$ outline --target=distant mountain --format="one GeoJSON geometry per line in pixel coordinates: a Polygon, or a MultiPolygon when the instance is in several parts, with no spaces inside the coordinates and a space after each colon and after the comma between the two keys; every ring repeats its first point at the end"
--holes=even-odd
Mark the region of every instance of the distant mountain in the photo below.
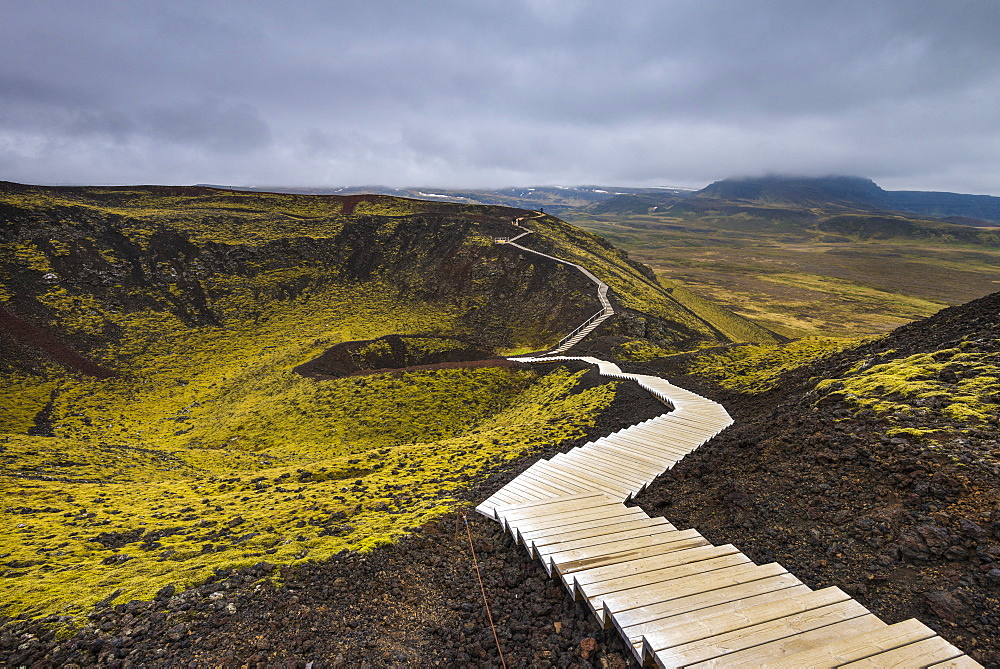
{"type": "Polygon", "coordinates": [[[675,198],[692,194],[695,189],[669,187],[653,188],[614,187],[589,185],[579,186],[551,186],[513,187],[498,189],[448,189],[433,187],[394,188],[376,185],[324,188],[272,187],[221,186],[209,184],[197,184],[201,186],[245,191],[321,195],[377,194],[433,201],[472,204],[499,205],[536,210],[544,208],[548,213],[558,214],[567,210],[586,208],[621,196],[632,195],[655,198],[675,198]]]}
{"type": "Polygon", "coordinates": [[[887,206],[886,192],[869,179],[858,177],[841,176],[814,178],[767,176],[768,177],[729,179],[714,182],[691,197],[731,200],[747,200],[770,204],[792,204],[806,206],[820,206],[832,204],[887,206]]]}
{"type": "Polygon", "coordinates": [[[771,205],[779,204],[806,207],[824,207],[832,205],[888,211],[900,211],[939,219],[963,225],[983,225],[983,222],[1000,224],[1000,197],[939,192],[909,191],[886,191],[870,179],[850,176],[800,177],[768,176],[764,177],[727,179],[715,182],[693,194],[691,198],[733,201],[747,201],[771,205]]]}
{"type": "Polygon", "coordinates": [[[974,219],[1000,224],[1000,197],[981,195],[958,194],[947,192],[902,191],[887,191],[892,208],[902,211],[911,212],[934,217],[965,225],[977,225],[967,219],[974,219]],[[965,220],[950,221],[952,217],[957,217],[965,220]]]}

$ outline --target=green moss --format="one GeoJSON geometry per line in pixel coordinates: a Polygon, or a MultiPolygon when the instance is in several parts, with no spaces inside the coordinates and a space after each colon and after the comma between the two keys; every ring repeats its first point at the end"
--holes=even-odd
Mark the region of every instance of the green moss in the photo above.
{"type": "MultiPolygon", "coordinates": [[[[615,384],[577,389],[579,375],[562,370],[544,376],[510,367],[426,370],[316,381],[298,376],[293,369],[341,341],[373,340],[363,355],[385,354],[384,334],[461,334],[462,318],[477,307],[480,296],[425,302],[418,249],[400,265],[415,276],[394,284],[350,279],[343,260],[325,257],[332,245],[308,240],[337,237],[349,223],[375,244],[390,240],[430,204],[379,197],[362,199],[347,216],[343,199],[180,189],[56,189],[0,187],[0,205],[28,221],[43,211],[52,226],[35,240],[1,245],[0,286],[34,287],[13,296],[17,308],[60,335],[89,358],[121,374],[103,381],[17,359],[0,366],[0,485],[4,491],[0,538],[0,598],[4,614],[79,613],[121,588],[120,600],[149,597],[168,582],[182,587],[202,581],[220,567],[323,558],[345,549],[368,550],[458,506],[460,489],[502,462],[582,435],[614,398],[615,384]],[[55,286],[40,281],[37,272],[55,267],[67,276],[55,286]],[[82,243],[78,229],[90,225],[104,236],[82,243]],[[76,281],[74,270],[94,266],[93,281],[76,281]],[[52,430],[52,437],[27,436],[34,426],[52,430]],[[372,212],[395,218],[374,220],[372,212]]],[[[409,361],[446,353],[461,343],[427,336],[404,339],[409,361]]],[[[475,260],[493,240],[479,230],[455,247],[475,260]]],[[[513,331],[512,347],[526,347],[542,336],[535,328],[513,331]]],[[[444,218],[445,236],[469,226],[444,218]]],[[[461,214],[463,206],[433,209],[461,214]]]]}
{"type": "Polygon", "coordinates": [[[897,427],[886,430],[885,434],[890,437],[905,436],[920,439],[930,434],[934,434],[938,431],[934,429],[926,429],[907,427],[897,427]]]}
{"type": "Polygon", "coordinates": [[[725,387],[752,393],[764,392],[775,387],[781,374],[804,365],[819,358],[846,349],[858,341],[839,338],[808,337],[785,344],[777,345],[747,345],[730,347],[721,352],[707,353],[694,358],[687,372],[707,376],[725,387]]]}
{"type": "Polygon", "coordinates": [[[960,346],[956,348],[904,357],[865,367],[857,367],[841,378],[824,380],[817,385],[817,390],[825,395],[836,391],[856,407],[870,409],[881,415],[896,413],[911,414],[918,410],[927,411],[936,406],[943,416],[960,424],[974,424],[986,421],[997,414],[994,399],[1000,392],[1000,381],[996,375],[998,355],[973,347],[960,346]]]}
{"type": "Polygon", "coordinates": [[[7,432],[26,434],[34,425],[36,416],[45,408],[59,383],[34,375],[9,373],[0,377],[0,428],[0,434],[7,432]]]}
{"type": "Polygon", "coordinates": [[[47,256],[35,244],[30,243],[21,243],[14,245],[14,254],[17,262],[26,266],[34,271],[46,273],[52,271],[52,267],[47,256]]]}
{"type": "Polygon", "coordinates": [[[398,405],[399,418],[374,409],[362,412],[329,404],[327,408],[370,423],[347,432],[354,445],[346,449],[335,437],[328,442],[284,440],[281,444],[249,451],[228,443],[213,449],[162,445],[162,440],[125,435],[135,446],[92,438],[43,438],[9,434],[0,438],[1,484],[5,491],[2,543],[6,573],[0,584],[5,613],[79,612],[121,587],[123,600],[150,597],[165,584],[191,585],[205,579],[215,567],[247,565],[264,559],[278,563],[326,557],[344,549],[369,550],[458,505],[455,492],[485,469],[547,445],[578,436],[612,400],[615,387],[608,385],[573,393],[579,374],[558,371],[534,382],[534,374],[504,368],[423,372],[393,377],[366,377],[369,392],[356,401],[359,407],[382,398],[381,406],[398,405]],[[104,533],[138,532],[134,539],[115,552],[94,540],[104,533]],[[429,417],[419,426],[402,424],[423,412],[429,417]],[[378,434],[373,422],[397,420],[378,434]],[[106,559],[116,554],[130,556],[120,564],[106,559]]]}
{"type": "Polygon", "coordinates": [[[632,340],[619,345],[614,349],[613,353],[618,359],[626,361],[646,361],[669,355],[676,352],[651,343],[645,340],[632,340]]]}

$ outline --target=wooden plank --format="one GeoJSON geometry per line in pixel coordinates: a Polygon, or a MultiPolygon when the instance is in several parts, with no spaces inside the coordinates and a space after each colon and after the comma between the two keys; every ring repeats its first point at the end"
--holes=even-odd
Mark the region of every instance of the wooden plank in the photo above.
{"type": "Polygon", "coordinates": [[[670,544],[691,539],[704,539],[700,534],[692,530],[674,530],[661,531],[630,538],[606,541],[601,543],[575,547],[551,546],[552,550],[546,553],[546,560],[553,560],[560,565],[569,565],[581,560],[596,559],[602,556],[623,553],[645,547],[670,544]]]}
{"type": "Polygon", "coordinates": [[[557,512],[534,515],[522,515],[509,518],[502,516],[499,520],[515,539],[519,539],[521,531],[526,530],[568,526],[577,523],[586,523],[596,519],[621,517],[628,508],[621,504],[608,504],[597,507],[591,507],[569,510],[562,508],[557,512]]]}
{"type": "Polygon", "coordinates": [[[505,516],[510,515],[516,516],[521,515],[536,515],[547,511],[568,508],[586,508],[611,504],[620,503],[606,495],[594,492],[594,493],[566,496],[558,499],[550,498],[523,503],[504,508],[499,511],[505,516]]]}
{"type": "Polygon", "coordinates": [[[616,465],[620,468],[625,468],[646,477],[653,476],[662,470],[662,465],[644,461],[631,455],[610,449],[604,444],[593,444],[579,448],[579,451],[596,457],[616,465]]]}
{"type": "Polygon", "coordinates": [[[689,451],[693,450],[712,437],[716,433],[713,431],[707,431],[696,433],[676,428],[671,424],[654,427],[630,429],[630,433],[638,437],[644,436],[653,439],[667,439],[672,438],[683,444],[689,451]]]}
{"type": "Polygon", "coordinates": [[[628,427],[611,434],[609,437],[618,437],[627,439],[637,442],[645,442],[659,448],[667,448],[677,450],[683,450],[688,449],[689,441],[675,435],[668,435],[650,434],[655,426],[643,426],[641,424],[628,427]]]}
{"type": "MultiPolygon", "coordinates": [[[[607,495],[603,495],[598,492],[590,492],[588,493],[581,493],[578,495],[567,495],[563,501],[580,500],[587,500],[593,497],[600,497],[607,498],[607,495]]],[[[512,506],[506,510],[511,511],[523,508],[527,508],[540,505],[551,504],[553,500],[540,501],[524,502],[524,503],[512,506]]]]}
{"type": "MultiPolygon", "coordinates": [[[[821,590],[789,595],[767,602],[723,612],[713,616],[690,619],[685,615],[663,621],[659,626],[646,630],[642,635],[651,646],[673,647],[715,637],[800,614],[849,601],[850,597],[838,588],[832,587],[821,590]]],[[[811,666],[808,662],[799,666],[811,666]]]]}
{"type": "Polygon", "coordinates": [[[617,488],[625,491],[625,497],[617,497],[621,502],[643,487],[642,481],[630,473],[622,473],[586,459],[586,454],[581,452],[574,458],[563,457],[558,459],[554,457],[551,462],[561,468],[570,470],[582,476],[599,477],[617,488]]]}
{"type": "Polygon", "coordinates": [[[663,470],[662,469],[649,463],[640,462],[628,456],[606,449],[592,447],[587,449],[579,449],[578,451],[611,465],[617,466],[620,470],[631,471],[643,477],[644,482],[650,481],[663,470]]]}
{"type": "Polygon", "coordinates": [[[696,432],[706,431],[715,434],[727,427],[727,421],[720,418],[699,418],[696,413],[688,410],[681,412],[674,412],[670,414],[663,420],[663,424],[670,426],[674,425],[696,432]]]}
{"type": "Polygon", "coordinates": [[[963,655],[931,666],[926,669],[982,669],[982,665],[966,655],[963,655]]]}
{"type": "Polygon", "coordinates": [[[719,416],[712,416],[698,413],[697,410],[686,409],[686,410],[672,412],[667,416],[672,420],[688,424],[696,428],[703,428],[718,429],[723,426],[725,421],[719,416]]]}
{"type": "Polygon", "coordinates": [[[696,428],[686,424],[682,423],[677,419],[667,418],[654,428],[647,428],[643,427],[636,430],[638,432],[644,432],[655,435],[658,434],[675,434],[679,436],[685,436],[704,441],[716,434],[719,430],[704,428],[696,428]]]}
{"type": "MultiPolygon", "coordinates": [[[[914,643],[908,644],[854,661],[843,665],[843,669],[878,669],[896,667],[906,667],[925,666],[962,656],[963,652],[937,635],[914,643]]],[[[897,626],[892,624],[889,629],[897,626]]]]}
{"type": "Polygon", "coordinates": [[[506,495],[513,496],[519,500],[513,505],[523,505],[542,501],[538,494],[531,491],[524,487],[523,484],[516,479],[508,482],[502,489],[506,495]]]}
{"type": "Polygon", "coordinates": [[[720,546],[708,544],[675,552],[659,561],[648,564],[649,568],[635,573],[631,568],[615,578],[613,571],[600,581],[582,577],[578,586],[592,599],[614,592],[619,592],[633,588],[720,568],[733,564],[743,564],[751,561],[731,544],[720,546]],[[722,564],[711,563],[701,564],[707,561],[727,557],[734,555],[743,556],[722,564]],[[687,569],[678,571],[682,566],[687,569]]]}
{"type": "Polygon", "coordinates": [[[593,452],[586,452],[579,449],[574,449],[560,458],[556,456],[553,461],[558,459],[560,463],[571,464],[585,471],[592,471],[605,475],[612,475],[621,480],[630,484],[633,490],[641,489],[650,480],[648,474],[639,473],[630,468],[622,466],[605,458],[601,458],[599,453],[593,452]]]}
{"type": "Polygon", "coordinates": [[[697,547],[710,546],[709,542],[699,534],[692,530],[677,531],[676,539],[651,544],[609,554],[590,557],[584,555],[575,559],[559,562],[556,566],[559,574],[566,580],[567,584],[572,582],[572,578],[575,573],[609,566],[620,567],[641,559],[649,559],[661,556],[665,554],[697,547]]]}
{"type": "Polygon", "coordinates": [[[571,522],[564,519],[532,519],[519,521],[514,529],[517,538],[522,541],[527,532],[556,528],[556,530],[580,528],[588,526],[596,521],[607,520],[617,522],[623,522],[629,520],[647,517],[641,509],[635,508],[630,508],[619,505],[618,508],[608,507],[602,510],[594,511],[582,516],[574,517],[571,522]]]}
{"type": "MultiPolygon", "coordinates": [[[[850,635],[867,632],[887,626],[853,599],[843,602],[683,645],[661,648],[650,648],[657,665],[668,667],[681,666],[701,667],[738,666],[769,664],[795,652],[850,635]]],[[[644,649],[659,644],[670,645],[670,639],[660,639],[650,645],[650,637],[645,637],[644,649]]]]}
{"type": "Polygon", "coordinates": [[[602,439],[598,442],[590,446],[585,446],[581,449],[587,452],[596,451],[616,453],[632,461],[640,463],[646,463],[653,472],[662,473],[669,465],[676,461],[676,458],[669,459],[664,456],[651,456],[638,450],[631,446],[624,446],[607,441],[602,439]]]}
{"type": "Polygon", "coordinates": [[[661,459],[666,458],[677,460],[688,453],[685,449],[674,446],[667,446],[658,441],[636,439],[632,436],[617,434],[608,435],[605,440],[611,444],[631,449],[641,453],[661,459]]]}
{"type": "Polygon", "coordinates": [[[495,516],[494,509],[499,506],[508,506],[516,503],[520,501],[513,493],[502,488],[478,506],[476,507],[476,511],[484,514],[495,520],[495,516]],[[484,509],[489,508],[488,512],[484,509]]]}
{"type": "MultiPolygon", "coordinates": [[[[761,595],[774,593],[789,589],[795,592],[809,592],[809,588],[793,575],[786,572],[768,576],[709,591],[615,613],[615,625],[626,638],[641,635],[641,626],[675,616],[689,614],[695,615],[704,610],[730,605],[739,606],[742,600],[750,601],[761,595]]],[[[757,575],[769,573],[761,566],[757,575]]]]}
{"type": "Polygon", "coordinates": [[[560,498],[585,491],[592,492],[590,489],[572,488],[568,487],[556,480],[550,480],[549,476],[541,475],[537,472],[532,472],[524,471],[517,478],[520,483],[530,485],[535,489],[545,492],[550,496],[556,498],[560,498]]]}
{"type": "MultiPolygon", "coordinates": [[[[621,634],[634,648],[638,647],[637,660],[642,662],[641,648],[643,635],[656,631],[666,621],[684,620],[689,623],[722,614],[731,615],[755,606],[777,602],[785,598],[811,592],[807,585],[799,583],[788,587],[781,587],[768,591],[760,592],[747,597],[734,597],[729,593],[727,601],[711,606],[699,608],[694,611],[677,612],[670,616],[621,628],[617,615],[613,617],[614,624],[621,634]]],[[[726,588],[709,594],[724,592],[734,588],[726,588]]],[[[629,611],[641,610],[646,607],[640,607],[629,611]]]]}
{"type": "MultiPolygon", "coordinates": [[[[690,548],[708,545],[708,541],[699,535],[680,538],[674,538],[689,531],[672,530],[661,534],[642,537],[634,539],[566,551],[543,556],[543,563],[550,575],[557,573],[562,576],[571,577],[573,572],[582,568],[618,563],[641,557],[664,554],[690,548]]],[[[564,578],[564,583],[568,588],[574,584],[571,579],[564,578]]]]}
{"type": "Polygon", "coordinates": [[[674,446],[667,446],[659,442],[653,443],[649,441],[641,441],[629,436],[611,435],[613,436],[607,440],[613,445],[634,451],[656,459],[660,462],[666,461],[673,462],[679,461],[690,452],[686,449],[674,446]]]}
{"type": "Polygon", "coordinates": [[[595,545],[609,541],[609,537],[630,538],[656,532],[675,532],[676,528],[666,522],[654,525],[646,524],[639,524],[635,521],[618,522],[575,532],[568,536],[574,537],[567,541],[551,541],[546,543],[547,536],[536,540],[524,540],[530,555],[541,560],[548,560],[548,555],[564,546],[573,545],[579,547],[585,545],[595,545]]]}
{"type": "Polygon", "coordinates": [[[577,518],[595,513],[606,511],[612,515],[616,515],[627,508],[619,502],[611,501],[610,502],[598,505],[581,506],[577,508],[561,505],[554,505],[550,508],[528,509],[509,513],[501,513],[500,520],[508,526],[528,527],[526,525],[542,522],[554,521],[554,526],[559,526],[563,524],[575,521],[577,518]]]}
{"type": "Polygon", "coordinates": [[[576,494],[582,492],[597,492],[590,482],[582,482],[577,479],[569,477],[563,472],[552,469],[549,465],[547,461],[540,461],[521,474],[527,475],[535,480],[547,481],[551,485],[557,485],[566,490],[573,491],[565,494],[576,494]]]}
{"type": "Polygon", "coordinates": [[[689,453],[692,449],[692,444],[691,440],[684,437],[673,434],[659,434],[656,436],[652,436],[645,434],[640,434],[638,430],[634,426],[613,434],[622,436],[629,439],[655,439],[656,443],[665,447],[685,453],[689,453]]]}
{"type": "Polygon", "coordinates": [[[593,492],[589,486],[585,487],[574,483],[569,483],[560,477],[555,476],[549,472],[544,472],[536,468],[531,468],[521,473],[518,478],[529,482],[536,487],[553,491],[553,496],[560,497],[575,494],[582,492],[593,492]]]}
{"type": "Polygon", "coordinates": [[[623,541],[645,537],[668,535],[678,531],[668,523],[662,524],[646,524],[636,527],[622,530],[610,525],[604,532],[571,540],[539,545],[535,543],[535,548],[539,556],[544,555],[550,555],[607,544],[616,544],[623,541]]]}
{"type": "Polygon", "coordinates": [[[584,571],[574,572],[573,577],[576,587],[584,591],[603,581],[629,578],[635,575],[710,558],[719,555],[715,551],[721,550],[723,555],[732,552],[738,552],[730,543],[723,546],[714,546],[708,545],[686,549],[666,555],[634,560],[627,563],[605,567],[599,567],[584,571]]]}
{"type": "Polygon", "coordinates": [[[533,490],[524,484],[524,482],[515,478],[507,483],[504,487],[505,490],[525,500],[519,504],[525,504],[533,502],[547,501],[552,498],[543,495],[537,491],[533,490]]]}
{"type": "Polygon", "coordinates": [[[567,497],[579,493],[565,492],[552,487],[538,481],[531,480],[527,477],[518,476],[512,483],[518,485],[520,490],[539,497],[539,501],[544,500],[567,497]]]}
{"type": "Polygon", "coordinates": [[[649,518],[644,515],[633,520],[621,521],[614,519],[609,519],[574,527],[563,529],[553,529],[525,532],[521,533],[523,538],[540,547],[592,536],[638,528],[662,526],[674,528],[664,518],[649,518]]]}
{"type": "Polygon", "coordinates": [[[574,467],[582,471],[602,475],[612,475],[632,485],[645,481],[645,475],[637,472],[630,468],[621,467],[615,463],[599,458],[597,453],[584,451],[579,447],[564,454],[558,454],[552,458],[551,462],[557,462],[561,465],[574,467]]]}
{"type": "Polygon", "coordinates": [[[642,440],[654,443],[657,447],[685,451],[690,450],[691,440],[684,435],[679,435],[660,429],[655,425],[646,425],[638,424],[612,434],[633,440],[642,440]]]}
{"type": "Polygon", "coordinates": [[[652,457],[657,461],[661,460],[665,457],[672,457],[677,460],[678,448],[669,448],[648,439],[644,440],[632,437],[614,433],[598,440],[595,444],[610,445],[627,449],[631,452],[635,452],[648,458],[652,457]]]}
{"type": "Polygon", "coordinates": [[[662,471],[665,466],[666,455],[662,453],[651,452],[648,448],[625,440],[612,440],[607,438],[603,438],[592,444],[583,446],[580,450],[606,450],[615,452],[640,462],[644,462],[662,471]]]}
{"type": "Polygon", "coordinates": [[[644,572],[638,580],[632,576],[626,585],[617,579],[606,581],[601,586],[603,591],[596,595],[597,586],[583,587],[581,589],[594,610],[603,609],[612,614],[621,611],[657,603],[677,596],[676,587],[697,588],[701,591],[718,588],[720,584],[716,579],[721,575],[712,572],[721,572],[729,568],[755,566],[744,553],[734,552],[728,554],[662,569],[644,572]],[[644,578],[648,578],[648,582],[642,582],[644,578]]]}
{"type": "Polygon", "coordinates": [[[699,413],[698,408],[687,408],[677,410],[656,418],[646,424],[660,426],[675,422],[689,427],[693,429],[720,429],[725,427],[727,422],[731,420],[726,413],[699,413]]]}
{"type": "Polygon", "coordinates": [[[704,574],[697,574],[672,581],[670,590],[659,594],[660,601],[654,602],[631,600],[619,602],[604,602],[605,616],[621,617],[625,612],[635,609],[642,608],[648,611],[670,609],[671,602],[724,589],[732,586],[759,580],[767,576],[773,576],[777,570],[784,570],[781,566],[774,563],[758,566],[749,562],[711,571],[711,579],[706,579],[704,574]]]}
{"type": "Polygon", "coordinates": [[[915,619],[911,619],[906,621],[863,634],[842,638],[797,652],[775,660],[772,666],[792,668],[820,664],[834,666],[860,659],[875,653],[905,645],[936,636],[935,632],[915,619]]]}
{"type": "Polygon", "coordinates": [[[576,482],[582,485],[589,486],[592,491],[599,492],[623,501],[628,498],[629,493],[627,489],[611,483],[605,478],[599,478],[583,472],[572,470],[566,467],[562,467],[549,461],[541,461],[540,469],[562,477],[566,480],[576,482]]]}

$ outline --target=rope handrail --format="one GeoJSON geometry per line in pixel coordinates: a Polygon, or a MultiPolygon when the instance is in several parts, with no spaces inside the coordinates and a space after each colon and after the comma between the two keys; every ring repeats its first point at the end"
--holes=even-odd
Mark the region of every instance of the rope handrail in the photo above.
{"type": "Polygon", "coordinates": [[[507,669],[507,666],[498,635],[492,616],[486,594],[484,582],[483,582],[479,565],[475,552],[470,528],[467,516],[463,513],[462,518],[464,522],[467,533],[470,550],[472,556],[477,578],[479,583],[489,623],[492,630],[503,669],[507,669]]]}

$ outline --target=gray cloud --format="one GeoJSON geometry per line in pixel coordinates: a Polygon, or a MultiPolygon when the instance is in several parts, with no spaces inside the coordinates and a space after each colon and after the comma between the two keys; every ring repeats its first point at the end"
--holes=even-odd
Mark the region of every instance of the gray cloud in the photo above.
{"type": "Polygon", "coordinates": [[[41,183],[204,182],[263,185],[336,185],[359,184],[475,186],[552,183],[700,185],[728,175],[776,172],[812,174],[847,173],[871,176],[887,187],[939,189],[1000,194],[1000,5],[993,0],[847,0],[843,2],[638,0],[621,5],[570,0],[295,2],[285,4],[135,0],[131,2],[53,0],[45,3],[10,2],[0,6],[0,178],[41,183]]]}

